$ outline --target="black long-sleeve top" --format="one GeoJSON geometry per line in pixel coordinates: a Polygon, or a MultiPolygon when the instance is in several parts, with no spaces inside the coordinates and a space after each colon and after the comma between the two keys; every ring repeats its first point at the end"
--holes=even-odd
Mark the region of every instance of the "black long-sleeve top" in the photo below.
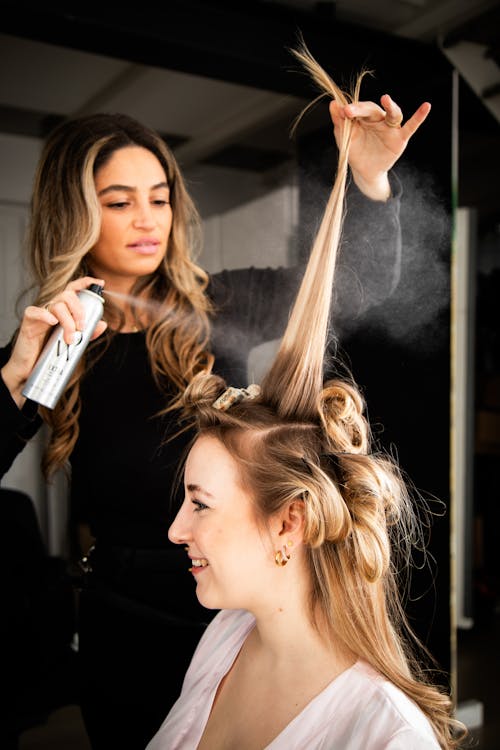
{"type": "MultiPolygon", "coordinates": [[[[167,403],[168,395],[158,389],[152,376],[143,332],[115,334],[105,353],[85,374],[81,382],[82,411],[79,421],[79,436],[71,457],[71,506],[74,519],[89,523],[92,533],[101,543],[143,548],[164,548],[170,546],[167,536],[168,528],[175,514],[181,489],[173,493],[180,462],[191,435],[187,433],[169,441],[169,437],[178,430],[177,415],[155,416],[167,403]]],[[[252,346],[282,336],[303,268],[253,268],[221,271],[211,277],[207,292],[217,310],[212,328],[211,346],[215,357],[214,371],[223,376],[230,385],[247,386],[247,357],[252,346]]],[[[394,197],[385,203],[370,201],[353,186],[349,190],[346,216],[332,311],[333,326],[339,335],[348,329],[354,319],[390,295],[398,281],[401,256],[399,219],[400,185],[392,179],[394,197]]],[[[35,403],[28,401],[20,411],[0,377],[0,476],[6,472],[17,455],[42,424],[35,403]]],[[[9,345],[0,352],[0,368],[7,360],[11,351],[9,345]]]]}

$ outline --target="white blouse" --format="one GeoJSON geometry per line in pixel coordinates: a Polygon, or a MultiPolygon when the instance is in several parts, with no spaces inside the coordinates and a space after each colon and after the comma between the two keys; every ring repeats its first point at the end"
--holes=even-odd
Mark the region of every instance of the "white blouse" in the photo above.
{"type": "MultiPolygon", "coordinates": [[[[398,688],[388,681],[365,662],[360,660],[337,677],[300,712],[264,750],[439,750],[439,745],[429,722],[421,710],[398,688]]],[[[181,694],[146,750],[196,750],[209,717],[219,683],[231,667],[255,622],[251,614],[242,610],[222,610],[210,623],[200,641],[185,677],[181,694]]]]}

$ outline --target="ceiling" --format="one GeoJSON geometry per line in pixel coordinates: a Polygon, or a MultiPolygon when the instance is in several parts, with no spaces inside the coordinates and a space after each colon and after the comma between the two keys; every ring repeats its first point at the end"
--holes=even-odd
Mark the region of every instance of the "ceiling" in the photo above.
{"type": "MultiPolygon", "coordinates": [[[[349,72],[374,59],[378,72],[404,76],[409,87],[420,88],[438,74],[447,44],[469,39],[481,47],[493,66],[499,66],[499,3],[486,0],[339,0],[335,3],[303,0],[240,2],[195,2],[185,0],[166,3],[154,15],[121,7],[119,13],[107,6],[98,11],[49,2],[36,10],[24,3],[3,3],[0,21],[0,132],[42,138],[62,119],[99,111],[127,112],[161,132],[184,168],[201,164],[266,173],[278,169],[290,156],[292,147],[287,135],[291,121],[311,95],[303,76],[296,72],[287,47],[292,45],[300,28],[310,47],[326,68],[336,53],[349,72]]],[[[306,127],[314,127],[313,116],[306,127]]]]}

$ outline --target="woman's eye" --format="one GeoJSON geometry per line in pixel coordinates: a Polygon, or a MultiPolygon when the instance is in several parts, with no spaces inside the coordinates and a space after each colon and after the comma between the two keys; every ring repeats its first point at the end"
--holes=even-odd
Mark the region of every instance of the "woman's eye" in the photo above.
{"type": "Polygon", "coordinates": [[[193,498],[192,503],[192,504],[196,506],[194,510],[194,512],[199,512],[203,510],[208,508],[208,506],[200,501],[193,498]]]}
{"type": "Polygon", "coordinates": [[[158,199],[153,201],[153,205],[163,207],[170,204],[170,201],[166,200],[158,199]]]}
{"type": "Polygon", "coordinates": [[[121,209],[129,205],[129,203],[127,202],[116,202],[108,204],[107,203],[107,207],[117,209],[121,209]]]}

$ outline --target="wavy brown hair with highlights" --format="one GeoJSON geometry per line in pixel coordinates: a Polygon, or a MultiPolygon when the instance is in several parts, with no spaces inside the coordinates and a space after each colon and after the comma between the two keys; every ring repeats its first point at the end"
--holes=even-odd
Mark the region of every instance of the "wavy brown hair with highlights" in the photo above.
{"type": "MultiPolygon", "coordinates": [[[[303,503],[306,564],[309,575],[309,601],[312,624],[324,638],[343,643],[351,652],[364,659],[415,702],[427,717],[443,750],[458,746],[464,728],[452,718],[452,703],[448,694],[432,682],[423,666],[426,651],[407,624],[401,600],[399,575],[410,566],[412,546],[422,544],[422,520],[415,511],[416,501],[395,460],[374,447],[362,394],[352,378],[340,377],[324,382],[325,357],[337,252],[342,223],[348,152],[353,123],[345,120],[336,179],[284,337],[272,366],[263,381],[259,398],[241,401],[224,412],[212,406],[227,384],[210,373],[196,375],[184,396],[185,411],[197,421],[198,434],[213,436],[223,444],[238,464],[243,487],[253,498],[258,518],[263,525],[297,499],[303,503]]],[[[303,46],[295,53],[322,91],[344,105],[350,98],[331,80],[303,46]]],[[[358,98],[360,79],[351,98],[358,98]]]]}
{"type": "MultiPolygon", "coordinates": [[[[34,183],[29,237],[29,256],[36,296],[34,304],[42,306],[64,289],[69,282],[79,277],[93,274],[89,254],[100,234],[101,210],[95,187],[95,175],[117,150],[130,146],[141,146],[155,155],[166,173],[172,210],[172,227],[165,257],[155,273],[138,280],[131,293],[152,302],[155,312],[148,322],[146,341],[153,374],[160,388],[165,389],[165,412],[176,408],[186,385],[197,372],[211,369],[214,357],[208,352],[210,303],[205,293],[208,281],[207,274],[194,262],[200,247],[201,232],[199,216],[186,188],[178,166],[169,148],[159,135],[130,117],[120,114],[95,114],[63,123],[51,134],[43,150],[34,183]]],[[[102,353],[111,335],[123,325],[123,313],[107,299],[104,317],[111,325],[103,336],[90,346],[54,410],[41,409],[43,417],[52,430],[42,464],[46,477],[66,464],[78,437],[80,407],[80,380],[90,360],[102,353]]]]}

